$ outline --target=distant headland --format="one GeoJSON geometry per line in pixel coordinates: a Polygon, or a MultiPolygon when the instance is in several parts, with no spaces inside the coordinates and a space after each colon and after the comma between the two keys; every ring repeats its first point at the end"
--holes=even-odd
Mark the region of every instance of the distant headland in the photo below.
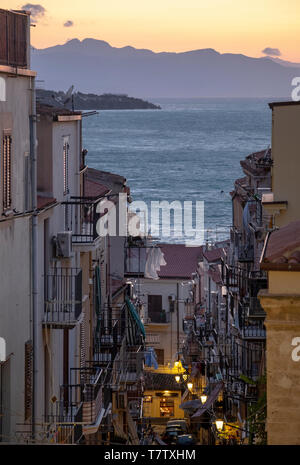
{"type": "Polygon", "coordinates": [[[71,110],[73,103],[76,110],[126,110],[149,109],[162,109],[159,105],[154,104],[139,98],[130,97],[125,94],[113,94],[107,93],[100,95],[90,93],[86,94],[81,92],[74,93],[72,97],[62,91],[56,91],[40,89],[37,89],[37,100],[42,103],[49,105],[61,105],[71,110]]]}

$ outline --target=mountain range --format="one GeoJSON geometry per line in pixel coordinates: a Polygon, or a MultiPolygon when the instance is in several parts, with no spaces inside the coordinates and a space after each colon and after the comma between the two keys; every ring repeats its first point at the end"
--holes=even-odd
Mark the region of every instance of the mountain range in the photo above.
{"type": "Polygon", "coordinates": [[[254,58],[239,54],[226,53],[222,54],[213,49],[201,49],[178,53],[164,52],[157,53],[150,50],[136,48],[129,46],[117,48],[104,41],[87,38],[83,40],[73,39],[64,44],[42,49],[32,48],[32,68],[38,72],[38,79],[44,81],[44,87],[56,90],[65,90],[72,85],[80,92],[126,94],[138,97],[176,97],[181,98],[204,97],[251,97],[290,98],[292,89],[291,82],[295,76],[300,76],[300,64],[287,62],[269,57],[254,58]]]}

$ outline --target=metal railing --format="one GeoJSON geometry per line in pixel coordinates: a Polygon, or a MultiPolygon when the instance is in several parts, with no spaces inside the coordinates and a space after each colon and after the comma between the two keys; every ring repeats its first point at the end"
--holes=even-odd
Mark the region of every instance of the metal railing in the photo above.
{"type": "Polygon", "coordinates": [[[243,338],[246,339],[265,339],[266,337],[266,330],[263,328],[254,326],[250,326],[248,327],[243,329],[243,338]]]}
{"type": "Polygon", "coordinates": [[[248,316],[249,317],[260,317],[264,318],[266,315],[266,314],[260,303],[259,299],[256,297],[250,297],[249,303],[248,316]]]}
{"type": "Polygon", "coordinates": [[[128,384],[126,383],[137,385],[140,381],[141,376],[144,368],[144,351],[143,346],[139,345],[135,346],[126,346],[126,349],[118,353],[113,364],[112,377],[112,385],[113,389],[118,390],[121,384],[128,384]]]}
{"type": "Polygon", "coordinates": [[[125,335],[127,326],[125,318],[123,317],[119,319],[111,319],[107,317],[100,318],[99,329],[95,334],[94,351],[94,360],[105,363],[107,361],[113,361],[121,345],[125,335]]]}
{"type": "Polygon", "coordinates": [[[45,290],[45,307],[43,324],[46,326],[50,326],[60,328],[71,328],[75,326],[81,316],[82,310],[82,270],[78,268],[53,268],[45,277],[45,290]]]}
{"type": "Polygon", "coordinates": [[[67,428],[73,427],[73,441],[77,442],[82,433],[82,426],[95,423],[102,408],[106,405],[107,397],[105,393],[105,387],[109,384],[110,368],[104,369],[100,368],[91,364],[91,366],[71,369],[71,384],[60,385],[60,399],[51,405],[50,412],[46,415],[45,420],[48,424],[56,425],[67,428]]]}
{"type": "Polygon", "coordinates": [[[162,312],[158,311],[156,312],[152,312],[144,319],[144,323],[147,324],[155,323],[158,324],[167,324],[171,322],[170,312],[162,312]]]}
{"type": "Polygon", "coordinates": [[[69,201],[63,202],[64,208],[66,230],[72,231],[72,243],[92,243],[98,236],[96,228],[97,222],[100,217],[100,213],[97,213],[97,207],[100,200],[96,201],[93,199],[85,197],[74,197],[69,201]]]}

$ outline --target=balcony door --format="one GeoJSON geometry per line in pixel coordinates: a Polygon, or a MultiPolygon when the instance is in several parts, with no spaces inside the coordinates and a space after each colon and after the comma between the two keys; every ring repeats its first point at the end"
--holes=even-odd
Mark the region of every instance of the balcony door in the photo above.
{"type": "Polygon", "coordinates": [[[165,323],[166,321],[166,315],[164,310],[163,312],[162,303],[162,295],[148,295],[148,318],[154,323],[165,323]]]}

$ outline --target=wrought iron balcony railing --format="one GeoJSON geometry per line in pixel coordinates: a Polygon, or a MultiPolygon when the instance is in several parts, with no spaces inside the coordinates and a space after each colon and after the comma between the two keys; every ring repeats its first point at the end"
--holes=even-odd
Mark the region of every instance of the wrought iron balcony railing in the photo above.
{"type": "Polygon", "coordinates": [[[72,427],[73,442],[77,442],[80,438],[82,434],[82,428],[86,425],[92,425],[96,423],[102,410],[106,408],[108,403],[106,389],[106,385],[109,385],[110,373],[109,368],[105,369],[100,369],[99,367],[91,365],[92,366],[71,369],[71,379],[73,383],[77,378],[77,383],[61,385],[60,390],[60,399],[51,405],[51,410],[45,418],[48,424],[57,425],[63,428],[72,427]]]}
{"type": "Polygon", "coordinates": [[[262,339],[264,340],[266,337],[266,331],[264,328],[257,326],[250,326],[243,329],[243,337],[245,340],[262,339]]]}
{"type": "Polygon", "coordinates": [[[93,199],[85,197],[75,197],[68,201],[63,203],[65,211],[65,220],[66,230],[72,231],[72,242],[76,244],[92,243],[98,236],[96,228],[97,222],[100,217],[100,213],[97,213],[97,207],[100,200],[96,201],[93,199]]]}
{"type": "Polygon", "coordinates": [[[138,383],[140,379],[143,372],[144,366],[144,351],[143,346],[127,346],[125,350],[118,353],[113,364],[112,377],[112,385],[113,389],[118,390],[120,385],[129,383],[130,384],[134,383],[134,384],[138,383]]]}
{"type": "Polygon", "coordinates": [[[99,329],[95,332],[94,355],[94,360],[96,361],[105,363],[109,361],[113,361],[121,345],[126,332],[126,327],[127,327],[125,318],[115,319],[111,319],[102,317],[99,322],[99,329]]]}
{"type": "Polygon", "coordinates": [[[80,319],[82,311],[82,270],[77,268],[53,268],[45,277],[45,305],[43,325],[60,329],[71,329],[77,324],[80,319]]]}
{"type": "Polygon", "coordinates": [[[266,314],[260,303],[259,299],[256,297],[250,297],[249,304],[248,313],[248,317],[251,318],[265,318],[266,314]]]}
{"type": "Polygon", "coordinates": [[[170,323],[171,319],[170,316],[170,312],[166,312],[156,311],[158,312],[154,312],[148,313],[148,315],[144,320],[144,324],[166,324],[170,323]]]}

